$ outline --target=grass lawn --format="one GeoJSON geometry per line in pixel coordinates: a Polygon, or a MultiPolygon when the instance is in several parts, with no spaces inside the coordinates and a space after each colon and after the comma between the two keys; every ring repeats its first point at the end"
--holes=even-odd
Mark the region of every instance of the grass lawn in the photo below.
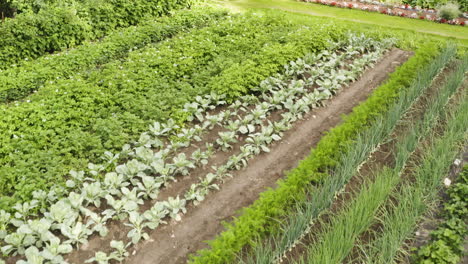
{"type": "Polygon", "coordinates": [[[464,46],[468,46],[468,27],[456,26],[444,24],[440,24],[428,21],[398,17],[357,10],[346,9],[296,1],[294,0],[211,0],[211,2],[222,5],[235,11],[243,11],[248,9],[265,8],[280,9],[286,11],[324,17],[332,17],[341,20],[350,21],[375,26],[383,26],[395,29],[400,29],[430,34],[436,37],[440,36],[450,38],[455,40],[464,46]]]}

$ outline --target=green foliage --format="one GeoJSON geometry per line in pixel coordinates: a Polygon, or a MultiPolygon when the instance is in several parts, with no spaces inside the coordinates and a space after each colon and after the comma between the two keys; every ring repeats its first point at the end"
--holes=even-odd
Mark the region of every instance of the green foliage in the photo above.
{"type": "Polygon", "coordinates": [[[448,3],[439,7],[438,8],[438,15],[439,17],[447,20],[451,20],[457,18],[461,13],[461,11],[459,9],[459,5],[456,3],[448,3]]]}
{"type": "Polygon", "coordinates": [[[13,67],[0,72],[0,102],[11,101],[20,99],[32,92],[40,89],[46,82],[60,79],[69,78],[79,72],[83,72],[88,71],[97,65],[102,65],[110,61],[118,58],[123,59],[127,56],[129,51],[141,48],[150,43],[157,42],[173,36],[178,33],[192,29],[207,26],[221,17],[228,15],[223,11],[218,11],[206,9],[202,10],[194,10],[180,11],[171,16],[161,18],[146,22],[137,27],[130,27],[118,32],[113,33],[100,42],[91,43],[80,46],[67,52],[54,55],[44,56],[36,60],[25,62],[19,67],[13,67]]]}
{"type": "MultiPolygon", "coordinates": [[[[54,4],[58,2],[57,0],[0,0],[0,6],[1,6],[6,10],[8,10],[9,14],[13,15],[13,13],[21,13],[29,11],[36,13],[40,10],[48,6],[49,5],[54,4]]],[[[73,1],[74,0],[62,0],[59,2],[64,2],[69,3],[73,1]]]]}
{"type": "Polygon", "coordinates": [[[358,133],[378,116],[385,112],[401,91],[407,88],[415,79],[418,74],[420,65],[425,65],[437,55],[438,49],[436,43],[427,43],[419,48],[414,56],[392,74],[387,82],[378,88],[367,101],[353,109],[353,113],[345,117],[343,123],[333,129],[321,139],[316,148],[312,150],[310,155],[300,162],[298,166],[289,172],[285,180],[280,180],[276,189],[271,189],[260,194],[260,198],[251,206],[243,210],[242,215],[231,223],[226,225],[226,230],[215,239],[209,242],[211,249],[202,250],[198,252],[198,256],[192,256],[191,263],[228,263],[234,259],[236,254],[245,246],[251,243],[257,238],[269,233],[274,233],[278,226],[278,222],[269,220],[288,215],[294,201],[305,199],[304,194],[311,182],[318,181],[324,177],[330,169],[336,166],[342,152],[346,150],[358,133]]]}
{"type": "Polygon", "coordinates": [[[296,41],[284,44],[280,44],[285,42],[286,38],[283,36],[279,43],[265,47],[262,53],[255,54],[252,58],[233,65],[222,74],[215,77],[210,81],[209,85],[210,89],[222,94],[227,94],[231,99],[246,93],[249,91],[249,87],[253,87],[262,81],[265,77],[269,76],[278,71],[288,62],[303,55],[308,51],[316,52],[325,49],[328,45],[327,41],[332,40],[337,41],[343,34],[343,30],[336,27],[331,27],[327,29],[328,34],[323,34],[323,31],[319,31],[311,32],[310,28],[304,27],[295,32],[291,32],[288,37],[296,41]]]}
{"type": "Polygon", "coordinates": [[[431,242],[419,249],[414,256],[415,260],[415,263],[430,264],[454,264],[459,263],[464,253],[464,240],[468,232],[467,228],[466,228],[468,216],[468,166],[465,166],[460,175],[456,183],[449,187],[447,192],[449,199],[445,204],[444,209],[444,221],[436,230],[431,233],[431,242]]]}
{"type": "Polygon", "coordinates": [[[449,3],[457,3],[459,6],[460,10],[464,11],[468,11],[468,2],[465,0],[456,0],[452,1],[448,0],[402,0],[401,3],[408,4],[412,6],[418,6],[424,8],[433,8],[433,9],[446,4],[449,3]]]}
{"type": "Polygon", "coordinates": [[[247,60],[259,65],[268,65],[256,74],[240,91],[226,91],[226,95],[234,99],[239,93],[249,91],[256,79],[264,79],[277,71],[283,61],[291,61],[309,50],[325,48],[324,44],[315,44],[311,36],[323,40],[318,43],[326,43],[340,37],[340,29],[333,34],[328,33],[334,26],[325,25],[318,29],[306,28],[301,25],[289,23],[284,16],[272,15],[251,14],[228,17],[214,25],[175,36],[170,39],[130,52],[125,60],[115,60],[82,74],[78,73],[66,79],[51,80],[25,101],[0,106],[1,111],[6,114],[0,116],[0,130],[5,132],[0,135],[0,188],[2,196],[0,208],[8,210],[15,202],[30,200],[33,190],[47,190],[53,185],[64,185],[68,171],[75,168],[85,167],[88,162],[98,163],[105,150],[118,151],[125,144],[134,140],[154,121],[187,116],[181,113],[184,104],[192,101],[195,96],[209,93],[218,88],[212,80],[214,76],[221,76],[232,83],[242,83],[246,75],[234,71],[235,67],[246,70],[247,60]]]}
{"type": "Polygon", "coordinates": [[[24,58],[34,58],[45,53],[68,48],[81,43],[85,40],[90,38],[90,26],[76,15],[77,9],[60,7],[51,7],[36,14],[26,13],[20,15],[15,19],[7,19],[5,23],[0,24],[0,34],[2,37],[0,40],[0,60],[1,64],[0,69],[4,69],[24,58]]]}
{"type": "MultiPolygon", "coordinates": [[[[35,13],[29,9],[12,19],[8,19],[0,25],[0,63],[0,69],[4,69],[25,59],[33,59],[49,52],[60,51],[80,44],[87,40],[93,40],[102,37],[110,31],[120,27],[126,27],[137,24],[142,21],[167,14],[172,10],[190,5],[191,0],[163,0],[153,0],[149,1],[143,0],[114,0],[110,1],[104,0],[85,0],[81,1],[57,1],[43,6],[35,13]]],[[[15,1],[15,6],[24,6],[19,1],[15,1]]]]}

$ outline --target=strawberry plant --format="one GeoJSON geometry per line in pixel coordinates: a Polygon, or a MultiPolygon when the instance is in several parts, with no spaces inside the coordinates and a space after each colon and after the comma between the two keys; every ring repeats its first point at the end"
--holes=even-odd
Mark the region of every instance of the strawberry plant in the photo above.
{"type": "Polygon", "coordinates": [[[468,198],[468,166],[465,166],[460,174],[456,183],[450,186],[447,191],[449,199],[445,204],[443,213],[444,217],[444,221],[439,225],[437,229],[431,232],[431,241],[417,250],[413,256],[414,263],[425,263],[429,264],[436,263],[459,263],[464,254],[464,249],[463,245],[468,232],[466,228],[466,221],[468,214],[468,198]]]}

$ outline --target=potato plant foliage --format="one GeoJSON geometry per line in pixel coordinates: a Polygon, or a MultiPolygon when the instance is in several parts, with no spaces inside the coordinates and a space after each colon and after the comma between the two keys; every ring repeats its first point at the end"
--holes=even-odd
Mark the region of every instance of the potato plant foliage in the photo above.
{"type": "Polygon", "coordinates": [[[71,48],[90,40],[95,40],[103,37],[115,29],[135,25],[143,21],[165,15],[174,10],[189,7],[194,3],[190,0],[115,0],[111,1],[101,0],[48,0],[44,1],[30,0],[0,0],[0,12],[6,4],[14,10],[6,11],[7,15],[12,12],[21,12],[13,19],[7,19],[0,24],[0,69],[5,69],[20,63],[24,60],[34,59],[44,54],[71,48]]]}

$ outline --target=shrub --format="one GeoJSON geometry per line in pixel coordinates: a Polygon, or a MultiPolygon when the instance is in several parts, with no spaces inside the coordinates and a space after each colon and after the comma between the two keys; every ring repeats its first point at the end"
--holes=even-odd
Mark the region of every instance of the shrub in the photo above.
{"type": "Polygon", "coordinates": [[[36,7],[28,0],[0,0],[0,6],[9,14],[18,11],[18,15],[13,18],[7,18],[0,26],[0,69],[6,69],[27,59],[34,59],[45,54],[77,46],[88,40],[95,40],[103,37],[116,28],[128,27],[153,18],[168,14],[172,10],[191,6],[192,0],[182,0],[178,1],[172,0],[111,0],[84,0],[80,1],[70,0],[59,1],[49,0],[44,4],[36,7]]]}
{"type": "Polygon", "coordinates": [[[461,12],[459,9],[459,5],[456,3],[448,3],[444,5],[443,5],[438,8],[438,16],[443,19],[448,20],[452,20],[458,17],[461,13],[461,12]]]}
{"type": "Polygon", "coordinates": [[[4,12],[4,16],[11,17],[16,13],[20,13],[28,11],[32,11],[36,13],[41,9],[45,7],[50,4],[58,2],[71,2],[74,0],[43,0],[39,1],[35,0],[0,0],[0,12],[4,12]]]}

